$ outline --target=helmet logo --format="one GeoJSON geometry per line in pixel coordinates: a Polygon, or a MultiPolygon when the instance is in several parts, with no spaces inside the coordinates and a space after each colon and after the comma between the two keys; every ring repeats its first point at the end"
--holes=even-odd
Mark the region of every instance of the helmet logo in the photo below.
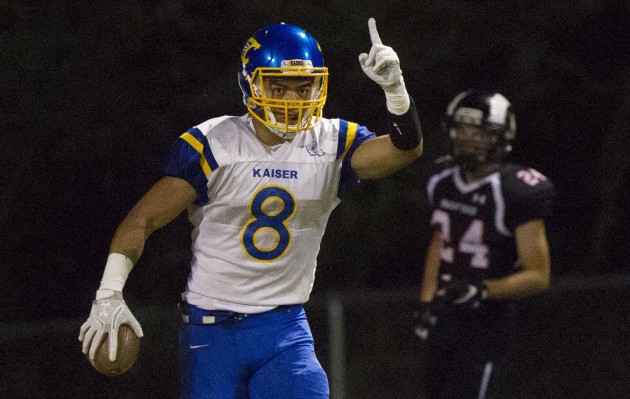
{"type": "Polygon", "coordinates": [[[506,120],[507,114],[510,104],[506,98],[501,95],[496,94],[489,99],[490,109],[490,113],[488,116],[489,122],[499,124],[507,124],[511,122],[511,121],[506,120]]]}
{"type": "Polygon", "coordinates": [[[252,48],[257,49],[258,49],[262,46],[258,42],[254,37],[250,37],[247,41],[243,49],[241,56],[241,60],[243,64],[243,66],[247,65],[249,62],[249,58],[247,58],[247,54],[252,48]]]}
{"type": "Polygon", "coordinates": [[[456,123],[471,124],[477,126],[481,126],[483,119],[483,112],[482,110],[464,107],[461,107],[457,109],[453,118],[456,123]]]}

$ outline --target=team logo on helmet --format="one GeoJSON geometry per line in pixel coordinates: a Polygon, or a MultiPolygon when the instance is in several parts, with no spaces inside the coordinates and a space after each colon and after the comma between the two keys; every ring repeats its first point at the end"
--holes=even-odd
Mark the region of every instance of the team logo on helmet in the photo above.
{"type": "Polygon", "coordinates": [[[249,63],[249,58],[247,58],[247,54],[252,48],[254,49],[258,49],[262,46],[258,43],[254,37],[250,37],[247,41],[243,49],[241,56],[241,60],[244,67],[249,63]]]}

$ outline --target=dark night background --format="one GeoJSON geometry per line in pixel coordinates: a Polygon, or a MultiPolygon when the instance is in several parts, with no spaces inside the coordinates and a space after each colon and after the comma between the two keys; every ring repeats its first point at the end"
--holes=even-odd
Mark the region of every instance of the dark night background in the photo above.
{"type": "MultiPolygon", "coordinates": [[[[382,41],[398,52],[409,92],[415,99],[425,129],[425,155],[397,174],[381,180],[364,182],[334,211],[321,248],[315,294],[331,290],[412,288],[419,285],[428,236],[422,184],[427,163],[446,152],[449,146],[439,127],[440,117],[451,97],[470,87],[498,90],[511,100],[517,113],[517,138],[511,160],[533,166],[554,181],[559,192],[555,215],[548,223],[554,281],[577,278],[596,281],[606,275],[626,276],[630,249],[630,156],[630,3],[623,1],[486,1],[452,0],[430,2],[337,0],[240,2],[199,0],[82,2],[68,1],[0,0],[0,283],[0,315],[3,321],[36,321],[70,317],[86,318],[102,273],[109,242],[119,222],[138,199],[158,178],[167,147],[186,129],[214,116],[245,113],[236,77],[242,43],[259,27],[282,21],[302,26],[318,39],[331,75],[325,116],[353,120],[383,135],[387,125],[383,92],[362,73],[356,57],[371,48],[366,19],[375,17],[382,41]]],[[[151,305],[173,304],[184,286],[188,270],[190,225],[184,215],[152,236],[125,289],[128,302],[151,305]]]]}

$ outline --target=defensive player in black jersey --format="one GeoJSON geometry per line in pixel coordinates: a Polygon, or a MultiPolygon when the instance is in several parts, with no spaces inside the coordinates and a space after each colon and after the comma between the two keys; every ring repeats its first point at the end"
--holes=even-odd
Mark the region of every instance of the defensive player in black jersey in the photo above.
{"type": "Polygon", "coordinates": [[[452,141],[452,155],[438,159],[427,183],[428,201],[432,208],[431,225],[435,231],[427,252],[415,333],[426,342],[428,398],[467,399],[485,398],[493,376],[504,358],[513,316],[513,303],[515,299],[535,294],[547,288],[550,282],[550,257],[544,221],[551,213],[554,191],[552,183],[542,174],[531,168],[505,162],[503,157],[511,150],[516,131],[515,115],[510,103],[502,94],[469,90],[455,97],[447,108],[444,126],[452,141]]]}

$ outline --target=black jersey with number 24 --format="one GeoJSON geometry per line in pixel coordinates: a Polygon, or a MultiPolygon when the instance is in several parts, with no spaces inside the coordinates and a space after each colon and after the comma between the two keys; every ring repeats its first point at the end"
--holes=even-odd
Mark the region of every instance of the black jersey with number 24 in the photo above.
{"type": "Polygon", "coordinates": [[[467,281],[480,281],[484,279],[500,278],[513,272],[518,269],[517,255],[514,234],[516,228],[520,225],[532,220],[548,218],[551,214],[555,191],[553,185],[549,179],[536,170],[515,164],[507,163],[502,164],[499,170],[481,179],[471,183],[465,182],[458,167],[449,155],[435,161],[435,170],[429,179],[427,185],[428,200],[433,210],[431,220],[432,227],[438,230],[442,239],[440,274],[450,274],[454,277],[467,281]]]}

